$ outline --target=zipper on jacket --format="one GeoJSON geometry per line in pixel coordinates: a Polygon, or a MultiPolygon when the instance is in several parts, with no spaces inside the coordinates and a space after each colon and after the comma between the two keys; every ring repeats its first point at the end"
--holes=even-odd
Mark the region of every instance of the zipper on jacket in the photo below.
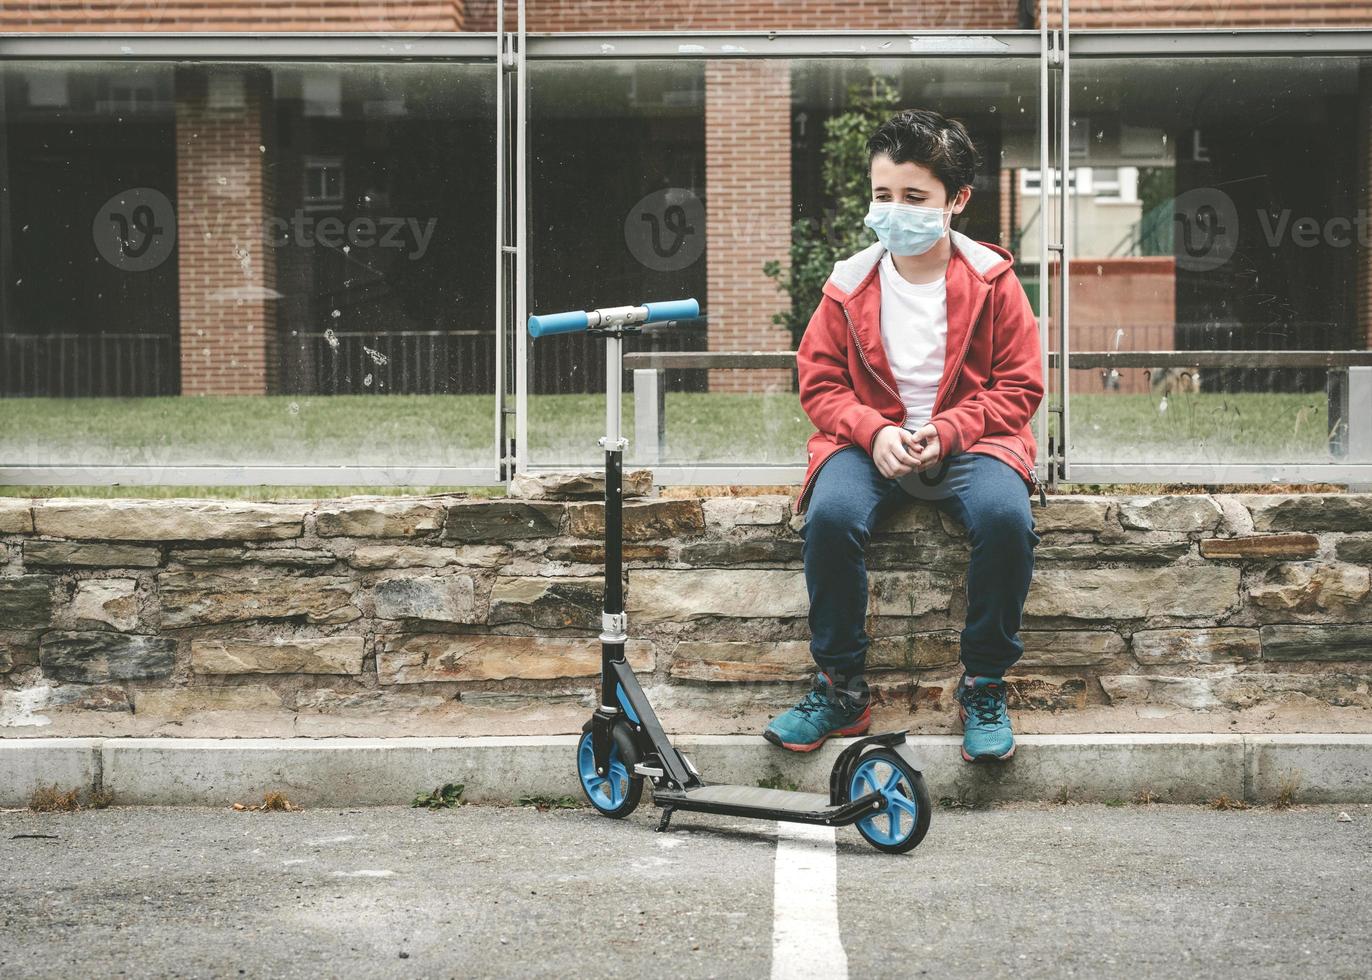
{"type": "MultiPolygon", "coordinates": [[[[891,389],[875,371],[867,360],[862,346],[845,304],[839,302],[861,360],[876,381],[886,390],[890,393],[895,400],[903,402],[899,395],[891,389]]],[[[905,423],[908,419],[908,409],[903,408],[903,415],[900,425],[903,429],[905,423]]]]}
{"type": "Polygon", "coordinates": [[[1011,447],[1002,443],[983,438],[981,441],[988,442],[992,444],[1000,446],[1005,449],[1020,460],[1038,492],[1041,506],[1046,507],[1047,503],[1045,489],[1033,468],[1028,466],[1025,462],[1022,456],[1011,447]]]}

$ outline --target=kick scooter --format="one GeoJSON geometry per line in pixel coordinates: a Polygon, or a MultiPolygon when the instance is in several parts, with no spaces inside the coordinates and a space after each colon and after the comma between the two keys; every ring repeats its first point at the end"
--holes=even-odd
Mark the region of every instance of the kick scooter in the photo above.
{"type": "Polygon", "coordinates": [[[928,790],[903,730],[864,737],[843,749],[833,767],[827,794],[734,785],[708,785],[689,758],[671,744],[625,656],[627,616],[623,608],[622,569],[622,457],[629,440],[620,437],[622,337],[642,333],[641,325],[700,316],[696,299],[530,316],[527,327],[532,338],[582,331],[606,339],[606,435],[598,440],[605,450],[605,569],[601,643],[600,705],[583,727],[576,749],[577,770],[587,799],[600,814],[622,819],[638,807],[645,780],[651,781],[654,804],[663,810],[657,830],[666,831],[673,813],[680,810],[827,826],[855,825],[864,839],[880,850],[898,854],[915,848],[927,834],[932,812],[928,790]]]}

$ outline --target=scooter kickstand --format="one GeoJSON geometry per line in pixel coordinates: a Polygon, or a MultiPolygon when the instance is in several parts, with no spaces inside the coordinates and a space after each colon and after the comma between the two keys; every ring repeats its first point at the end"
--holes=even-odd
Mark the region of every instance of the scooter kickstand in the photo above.
{"type": "Polygon", "coordinates": [[[672,807],[666,807],[663,811],[658,825],[656,829],[657,832],[664,832],[668,829],[671,817],[674,811],[672,807]]]}

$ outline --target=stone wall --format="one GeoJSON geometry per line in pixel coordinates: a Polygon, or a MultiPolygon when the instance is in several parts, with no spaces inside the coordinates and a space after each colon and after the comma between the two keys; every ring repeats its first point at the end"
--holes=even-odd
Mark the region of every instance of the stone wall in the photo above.
{"type": "MultiPolygon", "coordinates": [[[[576,732],[594,702],[599,654],[603,505],[595,477],[517,479],[505,499],[457,495],[274,502],[0,498],[0,735],[361,735],[576,732]]],[[[1372,495],[1194,495],[1152,497],[1055,496],[1032,510],[1041,539],[1021,633],[1027,653],[1008,677],[1019,731],[1372,731],[1372,495]]],[[[714,497],[666,496],[639,470],[626,475],[626,584],[631,656],[669,729],[681,732],[752,732],[804,690],[811,669],[801,543],[789,493],[714,497]]],[[[927,502],[911,501],[874,533],[869,550],[871,666],[879,725],[931,733],[959,731],[950,698],[965,607],[966,531],[927,502]]]]}

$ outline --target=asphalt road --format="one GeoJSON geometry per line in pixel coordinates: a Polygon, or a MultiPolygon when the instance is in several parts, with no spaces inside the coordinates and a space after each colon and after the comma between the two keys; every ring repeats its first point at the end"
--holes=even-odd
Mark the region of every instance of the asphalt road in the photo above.
{"type": "Polygon", "coordinates": [[[840,829],[834,842],[795,844],[775,823],[678,813],[668,834],[655,833],[656,810],[646,803],[625,822],[612,822],[590,811],[476,806],[433,811],[403,807],[264,812],[182,807],[123,807],[58,814],[0,811],[0,977],[147,976],[207,977],[738,976],[1124,976],[1365,977],[1372,918],[1372,807],[1353,805],[1219,811],[1194,806],[1008,805],[978,810],[938,808],[925,843],[905,857],[877,853],[851,829],[840,829]]]}

